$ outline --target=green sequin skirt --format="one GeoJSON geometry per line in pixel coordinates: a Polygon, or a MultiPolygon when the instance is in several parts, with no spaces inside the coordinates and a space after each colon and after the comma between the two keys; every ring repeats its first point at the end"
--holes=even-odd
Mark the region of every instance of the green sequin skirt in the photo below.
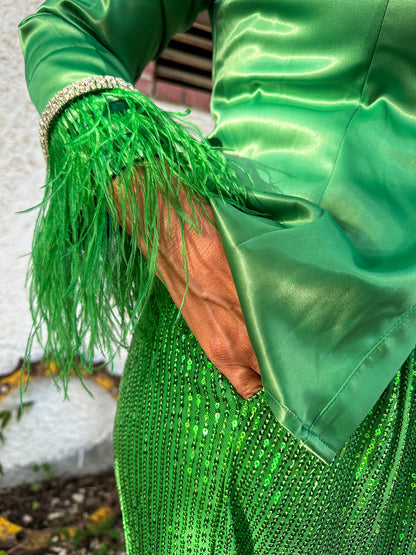
{"type": "Polygon", "coordinates": [[[226,555],[315,554],[335,555],[348,554],[416,554],[416,370],[413,354],[397,374],[372,410],[332,464],[326,465],[304,447],[277,422],[269,409],[262,391],[247,401],[239,397],[226,379],[210,363],[174,306],[166,305],[145,337],[136,332],[122,380],[114,431],[115,465],[129,555],[200,554],[226,555]]]}

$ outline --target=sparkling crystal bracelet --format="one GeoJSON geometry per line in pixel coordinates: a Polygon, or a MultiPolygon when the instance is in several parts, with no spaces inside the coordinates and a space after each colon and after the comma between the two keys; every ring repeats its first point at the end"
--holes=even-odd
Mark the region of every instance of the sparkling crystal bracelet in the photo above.
{"type": "Polygon", "coordinates": [[[41,117],[39,130],[40,140],[45,159],[48,157],[48,136],[51,123],[53,119],[70,101],[89,92],[100,90],[109,90],[117,88],[135,91],[134,84],[129,83],[122,79],[111,76],[95,76],[89,77],[71,84],[60,91],[53,97],[46,107],[41,117]]]}

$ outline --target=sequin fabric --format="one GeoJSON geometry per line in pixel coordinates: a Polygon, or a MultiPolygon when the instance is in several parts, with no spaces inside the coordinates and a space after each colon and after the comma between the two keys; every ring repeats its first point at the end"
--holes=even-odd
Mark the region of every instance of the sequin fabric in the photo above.
{"type": "Polygon", "coordinates": [[[227,381],[208,360],[183,320],[177,320],[177,308],[167,305],[150,335],[143,339],[136,333],[122,380],[114,432],[115,466],[123,514],[128,554],[214,554],[218,555],[323,554],[370,554],[383,555],[416,553],[416,371],[414,353],[410,356],[356,432],[352,436],[332,464],[326,465],[304,447],[277,422],[269,409],[262,391],[248,401],[240,398],[227,381]]]}

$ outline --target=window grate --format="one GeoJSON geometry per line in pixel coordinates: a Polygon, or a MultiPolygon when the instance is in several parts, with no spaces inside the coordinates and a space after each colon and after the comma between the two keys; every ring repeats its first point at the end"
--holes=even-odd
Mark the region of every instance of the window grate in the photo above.
{"type": "Polygon", "coordinates": [[[155,64],[155,79],[161,80],[187,87],[187,86],[204,91],[212,92],[212,82],[211,78],[212,68],[212,36],[208,13],[203,12],[189,31],[176,35],[170,42],[165,50],[155,64]]]}

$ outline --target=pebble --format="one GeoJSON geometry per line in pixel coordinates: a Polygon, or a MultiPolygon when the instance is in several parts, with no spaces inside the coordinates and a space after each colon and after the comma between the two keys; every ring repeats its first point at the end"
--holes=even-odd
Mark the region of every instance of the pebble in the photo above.
{"type": "Polygon", "coordinates": [[[49,550],[58,555],[67,555],[68,553],[67,549],[58,547],[53,547],[49,550]]]}
{"type": "Polygon", "coordinates": [[[33,521],[33,517],[32,516],[28,514],[24,514],[22,517],[22,520],[25,525],[29,524],[33,521]]]}
{"type": "Polygon", "coordinates": [[[85,498],[85,494],[81,492],[77,492],[79,493],[73,493],[71,497],[74,502],[80,504],[81,504],[84,502],[85,498]]]}
{"type": "Polygon", "coordinates": [[[57,512],[52,512],[48,514],[48,520],[54,520],[62,517],[65,514],[61,511],[55,511],[57,512]]]}
{"type": "Polygon", "coordinates": [[[102,547],[101,542],[101,541],[96,538],[95,538],[91,540],[90,545],[89,547],[94,550],[98,550],[102,547]]]}
{"type": "Polygon", "coordinates": [[[10,385],[9,383],[5,383],[0,386],[0,394],[2,395],[7,393],[10,389],[10,385]]]}

